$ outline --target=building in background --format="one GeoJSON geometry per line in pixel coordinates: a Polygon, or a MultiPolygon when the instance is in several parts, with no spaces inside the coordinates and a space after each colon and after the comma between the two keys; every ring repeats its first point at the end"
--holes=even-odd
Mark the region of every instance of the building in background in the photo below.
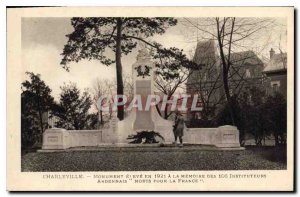
{"type": "Polygon", "coordinates": [[[203,116],[203,110],[209,110],[213,110],[213,106],[210,105],[213,103],[218,103],[220,96],[220,92],[216,91],[220,86],[220,82],[219,78],[220,68],[219,58],[217,53],[217,49],[214,41],[212,40],[205,41],[199,42],[198,41],[196,49],[194,54],[193,61],[199,65],[199,68],[197,68],[190,70],[191,74],[187,81],[186,86],[186,93],[191,96],[188,102],[187,120],[196,119],[201,119],[203,116]],[[198,98],[197,107],[202,106],[202,111],[191,111],[191,103],[195,96],[199,97],[198,98]]]}
{"type": "MultiPolygon", "coordinates": [[[[226,100],[224,91],[222,73],[222,66],[220,62],[220,58],[217,51],[217,46],[213,40],[203,42],[199,42],[197,45],[193,60],[193,61],[201,66],[202,68],[190,70],[192,73],[186,84],[186,93],[198,97],[199,103],[203,108],[203,110],[198,112],[193,112],[188,109],[187,117],[189,120],[194,119],[212,119],[223,106],[226,100]]],[[[263,61],[252,51],[235,52],[231,54],[231,66],[229,74],[229,80],[230,94],[234,95],[238,95],[243,92],[254,86],[260,88],[264,88],[263,83],[264,85],[265,76],[263,75],[264,65],[263,61]]]]}
{"type": "Polygon", "coordinates": [[[268,63],[267,63],[263,72],[266,75],[268,79],[266,83],[267,89],[266,89],[268,94],[275,94],[273,93],[278,92],[281,94],[286,98],[287,96],[287,53],[283,53],[281,52],[277,54],[275,52],[271,47],[270,54],[270,59],[268,63]]]}

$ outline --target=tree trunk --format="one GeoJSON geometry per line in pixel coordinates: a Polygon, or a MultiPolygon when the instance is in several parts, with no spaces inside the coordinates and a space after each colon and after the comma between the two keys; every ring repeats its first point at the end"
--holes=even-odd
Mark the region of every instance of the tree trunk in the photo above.
{"type": "Polygon", "coordinates": [[[100,129],[102,127],[103,123],[103,114],[102,110],[99,110],[98,115],[98,129],[100,129]]]}
{"type": "MultiPolygon", "coordinates": [[[[119,18],[117,20],[117,28],[116,47],[116,54],[115,52],[116,60],[116,67],[117,85],[117,95],[123,95],[124,92],[123,87],[122,67],[121,60],[121,47],[122,33],[121,35],[122,27],[122,20],[123,19],[119,18]]],[[[124,118],[124,105],[118,107],[117,117],[120,119],[118,120],[123,120],[124,118]]],[[[120,98],[119,101],[120,103],[122,100],[122,98],[120,98]]]]}
{"type": "Polygon", "coordinates": [[[41,131],[41,134],[38,140],[40,141],[38,142],[42,142],[42,138],[44,130],[43,124],[43,120],[42,116],[43,114],[41,108],[40,100],[41,99],[37,98],[38,112],[39,119],[41,131]]]}
{"type": "Polygon", "coordinates": [[[221,42],[221,38],[218,39],[219,44],[221,59],[222,65],[222,69],[223,73],[222,74],[223,84],[225,95],[227,102],[231,118],[232,125],[235,125],[235,121],[233,109],[231,95],[230,95],[228,79],[229,67],[231,65],[227,65],[225,58],[224,52],[223,51],[223,47],[221,42]]]}
{"type": "Polygon", "coordinates": [[[236,125],[235,120],[234,114],[232,101],[229,89],[228,78],[228,73],[227,69],[223,67],[223,83],[226,99],[227,101],[230,114],[232,123],[232,125],[236,125]]]}
{"type": "MultiPolygon", "coordinates": [[[[223,81],[223,85],[226,98],[228,105],[229,110],[231,118],[232,125],[236,125],[235,120],[235,118],[233,110],[233,106],[231,96],[229,91],[228,76],[230,65],[230,55],[231,51],[229,48],[228,60],[226,61],[222,39],[223,38],[224,40],[224,34],[222,36],[223,30],[221,29],[220,31],[220,24],[218,18],[217,20],[217,35],[220,52],[221,60],[222,64],[223,76],[222,74],[223,81]]],[[[232,37],[234,23],[234,21],[233,20],[231,35],[231,39],[232,37]]],[[[226,24],[223,24],[223,28],[224,26],[226,24]]],[[[231,43],[230,46],[231,48],[231,43]]]]}
{"type": "Polygon", "coordinates": [[[166,104],[164,111],[164,119],[166,119],[167,121],[168,117],[168,104],[166,104]]]}
{"type": "Polygon", "coordinates": [[[100,112],[100,124],[103,125],[103,113],[101,109],[100,112]]]}
{"type": "Polygon", "coordinates": [[[39,115],[39,119],[40,123],[41,132],[43,135],[44,130],[43,125],[42,113],[40,109],[38,111],[39,115]]]}
{"type": "Polygon", "coordinates": [[[278,146],[279,144],[279,140],[278,133],[276,132],[274,133],[275,141],[275,146],[278,146]]]}
{"type": "Polygon", "coordinates": [[[157,104],[156,106],[155,106],[158,113],[162,118],[162,116],[161,112],[158,106],[157,104]]]}
{"type": "MultiPolygon", "coordinates": [[[[164,110],[164,119],[166,119],[167,120],[170,114],[168,114],[168,112],[169,104],[167,103],[164,110]]],[[[172,94],[167,97],[167,101],[169,101],[172,97],[173,94],[172,94]]]]}

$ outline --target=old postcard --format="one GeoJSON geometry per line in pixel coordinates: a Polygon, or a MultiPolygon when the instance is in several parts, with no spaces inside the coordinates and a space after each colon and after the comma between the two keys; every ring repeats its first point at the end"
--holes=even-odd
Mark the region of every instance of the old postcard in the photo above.
{"type": "Polygon", "coordinates": [[[7,190],[12,191],[294,191],[294,7],[61,7],[57,8],[33,7],[29,8],[7,8],[7,190]]]}

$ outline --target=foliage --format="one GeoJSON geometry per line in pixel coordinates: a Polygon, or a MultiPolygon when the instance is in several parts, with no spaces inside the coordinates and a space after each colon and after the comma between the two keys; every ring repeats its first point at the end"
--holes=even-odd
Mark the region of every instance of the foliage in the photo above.
{"type": "Polygon", "coordinates": [[[137,45],[137,41],[154,35],[155,34],[164,34],[167,27],[176,25],[177,20],[172,18],[111,18],[106,17],[104,18],[99,17],[95,18],[89,18],[75,17],[71,19],[71,23],[75,31],[68,35],[68,43],[64,46],[62,63],[67,70],[69,68],[65,65],[73,60],[77,62],[83,59],[91,60],[92,59],[100,60],[102,64],[109,65],[115,63],[114,58],[107,57],[104,53],[109,49],[116,52],[117,26],[118,20],[121,20],[122,28],[122,34],[120,38],[122,40],[121,49],[121,53],[125,55],[129,54],[137,45]]]}
{"type": "Polygon", "coordinates": [[[243,92],[240,96],[239,100],[239,104],[243,111],[241,115],[243,120],[242,124],[242,128],[244,132],[252,134],[254,137],[256,145],[262,145],[262,140],[266,139],[266,136],[270,135],[270,131],[267,127],[266,120],[267,122],[267,113],[265,113],[266,106],[265,105],[265,100],[266,96],[265,91],[261,90],[257,88],[252,88],[247,92],[243,92]]]}
{"type": "Polygon", "coordinates": [[[80,91],[75,84],[69,83],[71,84],[65,84],[61,87],[62,93],[61,91],[59,103],[56,110],[54,111],[54,115],[58,117],[58,119],[59,119],[55,126],[71,130],[79,130],[84,129],[89,127],[88,124],[90,120],[91,122],[91,115],[87,114],[92,104],[92,101],[90,96],[86,91],[81,95],[80,91]]]}
{"type": "Polygon", "coordinates": [[[31,80],[26,80],[22,83],[21,106],[21,135],[22,149],[30,147],[40,142],[41,144],[42,134],[47,127],[47,122],[43,122],[43,114],[47,112],[52,108],[54,100],[51,94],[51,90],[40,77],[40,74],[35,74],[31,72],[26,72],[30,79],[31,80]]]}
{"type": "Polygon", "coordinates": [[[162,139],[163,140],[164,140],[163,136],[161,136],[158,132],[152,131],[139,131],[141,132],[137,132],[137,134],[128,136],[127,140],[128,139],[130,139],[134,140],[128,143],[139,144],[143,143],[146,144],[158,143],[158,141],[154,138],[158,137],[162,139]]]}
{"type": "Polygon", "coordinates": [[[276,93],[275,94],[268,97],[267,96],[266,103],[266,107],[267,117],[268,129],[269,129],[273,132],[275,139],[275,145],[285,145],[286,143],[287,122],[287,103],[285,99],[282,94],[276,93]]]}
{"type": "Polygon", "coordinates": [[[152,56],[155,62],[156,67],[160,69],[156,70],[157,74],[162,75],[165,80],[173,79],[178,77],[180,76],[180,72],[182,68],[187,68],[192,69],[190,68],[195,68],[199,69],[199,65],[198,64],[194,62],[189,60],[185,54],[184,54],[182,49],[180,49],[173,47],[166,49],[168,48],[162,48],[161,45],[158,45],[159,49],[154,53],[152,53],[152,56]]]}
{"type": "Polygon", "coordinates": [[[190,128],[200,128],[198,127],[205,128],[209,128],[216,127],[216,124],[214,120],[210,120],[198,119],[192,118],[188,123],[187,121],[187,126],[190,128]]]}
{"type": "Polygon", "coordinates": [[[21,100],[21,146],[22,150],[31,147],[37,142],[38,142],[40,137],[41,137],[40,123],[37,112],[33,110],[32,106],[33,106],[31,97],[27,94],[26,93],[22,93],[21,100]]]}
{"type": "Polygon", "coordinates": [[[244,123],[245,120],[243,116],[243,108],[241,108],[241,106],[236,95],[233,95],[231,99],[233,110],[234,111],[230,112],[230,108],[229,103],[226,103],[224,107],[218,114],[216,119],[217,125],[232,125],[232,118],[230,114],[233,113],[234,117],[236,121],[236,125],[235,125],[239,130],[239,136],[240,144],[243,145],[244,145],[245,130],[244,128],[245,124],[244,123]]]}
{"type": "MultiPolygon", "coordinates": [[[[248,133],[254,136],[255,141],[256,145],[261,146],[266,137],[272,135],[275,137],[275,145],[286,144],[287,118],[287,107],[286,102],[284,98],[281,94],[277,93],[273,95],[266,95],[265,92],[257,88],[254,87],[244,92],[238,97],[234,96],[232,98],[234,109],[234,115],[236,120],[236,125],[240,131],[240,142],[243,146],[244,142],[245,133],[248,133]]],[[[217,121],[218,125],[230,124],[228,105],[226,105],[223,110],[219,113],[217,121]]]]}
{"type": "Polygon", "coordinates": [[[97,113],[90,113],[92,114],[88,114],[87,117],[88,122],[85,125],[85,129],[93,130],[94,129],[99,129],[98,120],[99,114],[97,113]]]}
{"type": "MultiPolygon", "coordinates": [[[[156,18],[138,18],[106,17],[96,17],[98,18],[90,17],[85,18],[79,17],[75,17],[70,20],[74,30],[71,34],[67,35],[68,41],[63,50],[63,57],[61,63],[66,70],[69,70],[68,63],[73,61],[78,62],[83,59],[91,60],[94,59],[98,60],[105,65],[110,65],[116,62],[117,77],[117,95],[123,95],[123,84],[122,71],[121,56],[129,54],[137,46],[137,42],[140,41],[152,46],[153,47],[158,47],[144,40],[144,39],[152,36],[156,34],[163,34],[168,27],[173,26],[177,24],[177,20],[172,18],[166,18],[162,17],[156,18]],[[115,54],[114,58],[107,56],[111,50],[115,54]]],[[[124,117],[124,107],[118,107],[118,117],[121,121],[124,117]]]]}

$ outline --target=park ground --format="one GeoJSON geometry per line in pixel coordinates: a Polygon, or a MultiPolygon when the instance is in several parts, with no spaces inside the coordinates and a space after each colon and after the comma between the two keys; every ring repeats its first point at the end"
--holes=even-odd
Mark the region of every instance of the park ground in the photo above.
{"type": "Polygon", "coordinates": [[[157,171],[204,170],[281,170],[286,169],[286,152],[285,148],[248,146],[245,150],[239,151],[210,150],[209,148],[186,146],[182,148],[173,147],[173,148],[167,147],[145,148],[141,147],[129,148],[107,148],[85,149],[85,148],[60,152],[29,152],[22,155],[21,164],[22,171],[99,171],[157,171]]]}

